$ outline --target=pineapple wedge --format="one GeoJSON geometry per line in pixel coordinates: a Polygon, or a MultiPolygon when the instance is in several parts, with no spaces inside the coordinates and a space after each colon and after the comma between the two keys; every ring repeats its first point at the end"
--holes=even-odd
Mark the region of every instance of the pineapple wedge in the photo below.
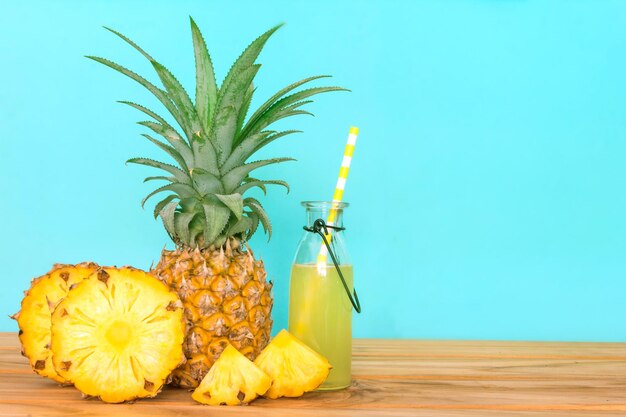
{"type": "Polygon", "coordinates": [[[322,384],[327,377],[332,367],[326,359],[288,332],[283,329],[278,334],[253,362],[272,378],[272,385],[263,396],[273,399],[281,397],[299,397],[305,392],[312,391],[322,384]]]}
{"type": "Polygon", "coordinates": [[[52,313],[52,343],[53,363],[59,375],[72,382],[85,396],[98,396],[105,402],[118,403],[145,397],[154,397],[161,389],[170,374],[184,359],[182,347],[185,332],[182,304],[177,295],[155,277],[140,270],[128,267],[121,268],[102,268],[75,286],[52,313]]]}
{"type": "Polygon", "coordinates": [[[229,343],[192,395],[193,399],[203,404],[214,405],[236,405],[247,404],[267,391],[272,383],[270,377],[229,343]]]}
{"type": "Polygon", "coordinates": [[[30,288],[26,292],[21,304],[21,310],[12,317],[17,320],[20,330],[19,334],[23,355],[27,357],[33,370],[40,375],[50,378],[60,383],[68,382],[56,372],[52,363],[52,354],[50,350],[51,338],[51,318],[52,312],[56,306],[67,294],[71,286],[90,276],[98,267],[95,263],[88,262],[75,265],[68,265],[56,264],[47,274],[33,280],[30,288]]]}

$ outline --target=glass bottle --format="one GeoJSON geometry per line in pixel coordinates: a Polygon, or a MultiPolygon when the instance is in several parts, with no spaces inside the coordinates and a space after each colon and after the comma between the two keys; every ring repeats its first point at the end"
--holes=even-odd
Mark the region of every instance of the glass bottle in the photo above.
{"type": "Polygon", "coordinates": [[[320,235],[311,231],[317,219],[323,219],[330,226],[343,228],[343,212],[349,203],[306,201],[301,203],[306,208],[307,228],[298,246],[291,270],[289,313],[289,331],[317,352],[326,357],[332,366],[329,376],[318,390],[334,390],[351,386],[352,314],[352,306],[350,295],[353,291],[353,269],[345,244],[343,231],[329,228],[326,236],[349,290],[349,294],[344,286],[320,235]]]}

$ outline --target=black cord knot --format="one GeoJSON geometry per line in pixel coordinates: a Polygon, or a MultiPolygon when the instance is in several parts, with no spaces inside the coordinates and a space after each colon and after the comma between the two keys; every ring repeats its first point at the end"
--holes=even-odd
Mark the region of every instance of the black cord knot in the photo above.
{"type": "Polygon", "coordinates": [[[323,230],[325,235],[328,235],[328,229],[334,229],[332,230],[342,231],[346,228],[327,224],[324,220],[320,218],[314,221],[313,226],[311,227],[304,226],[303,229],[310,232],[319,234],[323,230]]]}

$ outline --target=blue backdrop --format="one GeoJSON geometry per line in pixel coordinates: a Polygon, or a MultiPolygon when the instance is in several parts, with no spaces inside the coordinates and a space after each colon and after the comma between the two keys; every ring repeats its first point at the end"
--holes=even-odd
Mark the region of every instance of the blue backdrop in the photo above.
{"type": "Polygon", "coordinates": [[[278,22],[287,22],[262,52],[255,105],[289,82],[314,74],[333,73],[333,82],[354,91],[320,96],[311,108],[317,117],[286,121],[282,127],[303,129],[305,133],[273,144],[262,155],[294,156],[298,162],[265,169],[265,177],[285,178],[293,186],[291,195],[276,187],[264,201],[276,231],[269,244],[261,232],[252,243],[276,284],[275,330],[286,326],[289,267],[304,221],[301,199],[330,199],[350,124],[362,129],[344,199],[353,205],[345,212],[349,243],[364,312],[355,318],[354,335],[363,337],[574,340],[626,341],[626,278],[626,1],[319,1],[315,2],[137,1],[4,1],[0,18],[0,173],[2,180],[0,330],[17,330],[7,315],[16,311],[31,277],[45,273],[54,262],[72,263],[84,260],[148,268],[168,241],[161,225],[138,202],[152,189],[141,182],[151,169],[123,164],[131,156],[159,156],[159,151],[140,136],[142,115],[114,101],[129,99],[160,109],[153,99],[134,82],[82,56],[90,53],[111,58],[144,74],[152,74],[148,62],[101,26],[108,25],[130,36],[174,72],[193,92],[193,57],[187,16],[192,14],[203,31],[221,80],[237,55],[255,37],[278,22]]]}

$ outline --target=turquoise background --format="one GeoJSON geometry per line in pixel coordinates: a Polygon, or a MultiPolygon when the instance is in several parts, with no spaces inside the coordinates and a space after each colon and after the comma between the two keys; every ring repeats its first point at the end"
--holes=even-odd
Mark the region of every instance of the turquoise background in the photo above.
{"type": "Polygon", "coordinates": [[[153,169],[123,164],[131,156],[161,157],[159,150],[140,137],[143,115],[114,101],[129,98],[164,112],[140,86],[109,69],[83,58],[87,53],[108,57],[156,80],[146,60],[100,26],[107,25],[124,32],[166,65],[193,91],[193,59],[187,15],[193,15],[206,37],[220,80],[238,54],[255,37],[277,22],[288,22],[269,42],[260,60],[264,65],[257,78],[256,104],[290,82],[312,74],[333,73],[333,82],[354,91],[320,96],[310,108],[317,117],[288,120],[282,126],[306,131],[269,147],[262,156],[295,156],[299,162],[264,169],[264,177],[288,179],[292,193],[276,188],[263,200],[276,230],[270,244],[261,233],[252,241],[275,283],[275,331],[286,326],[289,266],[305,219],[301,199],[330,199],[350,124],[362,129],[346,191],[348,238],[364,312],[354,319],[354,335],[367,337],[626,341],[626,1],[319,1],[315,2],[137,1],[3,1],[0,16],[0,173],[2,180],[0,330],[17,330],[7,315],[15,311],[31,277],[45,273],[54,262],[72,263],[85,260],[148,268],[168,240],[160,224],[138,203],[151,187],[141,182],[153,169]]]}

